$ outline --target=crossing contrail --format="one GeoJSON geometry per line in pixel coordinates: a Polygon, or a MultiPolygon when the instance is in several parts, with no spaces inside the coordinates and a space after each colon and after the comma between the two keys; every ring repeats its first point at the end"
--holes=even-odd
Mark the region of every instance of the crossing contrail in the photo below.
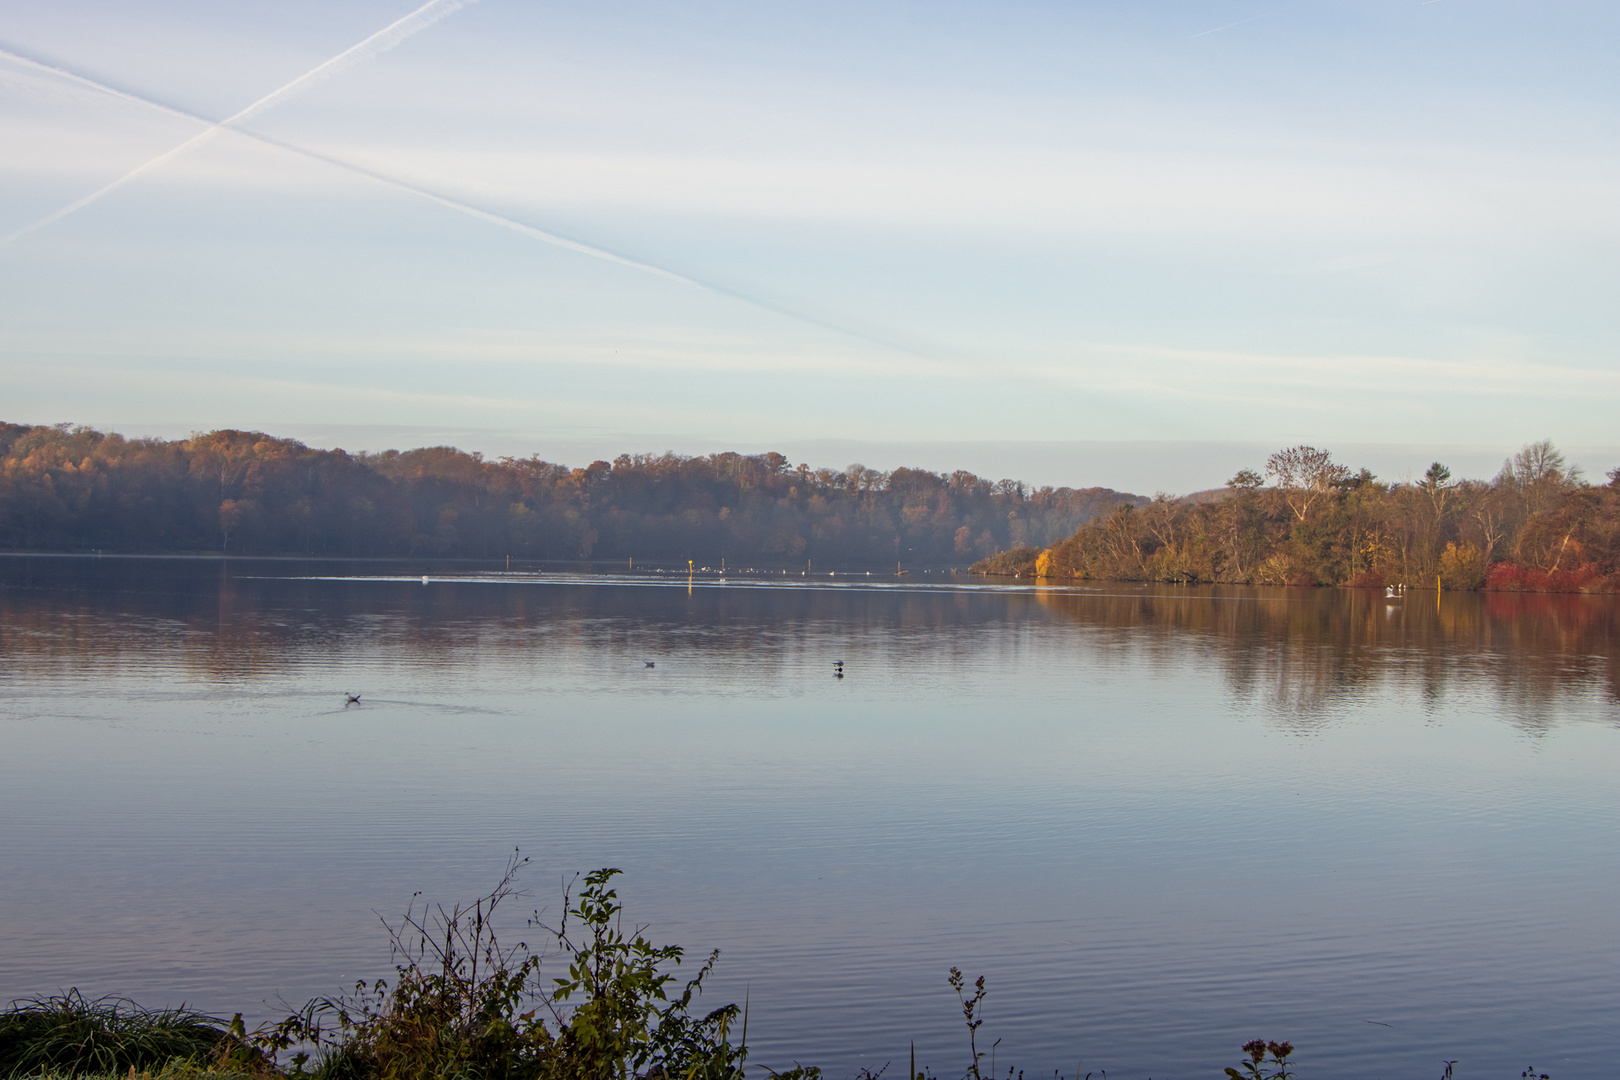
{"type": "MultiPolygon", "coordinates": [[[[721,285],[702,280],[547,230],[351,161],[239,127],[230,128],[233,135],[359,176],[384,186],[422,198],[481,221],[566,250],[633,269],[871,345],[917,356],[926,356],[938,351],[928,346],[893,340],[879,331],[860,330],[721,285]]],[[[224,128],[230,121],[220,122],[102,83],[72,71],[1,47],[0,58],[115,98],[207,126],[210,133],[224,128]]],[[[72,212],[73,206],[0,240],[0,245],[72,212]]]]}
{"type": "MultiPolygon", "coordinates": [[[[429,0],[426,4],[223,120],[216,122],[180,144],[148,160],[97,190],[47,215],[0,238],[0,246],[5,246],[26,235],[62,219],[95,202],[134,179],[211,140],[221,132],[232,128],[260,114],[357,62],[392,48],[409,37],[475,0],[429,0]]],[[[83,84],[88,84],[129,100],[141,100],[47,65],[32,63],[83,84]]],[[[7,56],[27,62],[25,58],[6,52],[7,56]]]]}
{"type": "MultiPolygon", "coordinates": [[[[563,248],[718,293],[727,292],[675,272],[557,234],[465,202],[350,161],[238,127],[230,127],[233,135],[354,174],[391,188],[406,192],[478,219],[563,248]]],[[[202,135],[211,135],[233,124],[242,114],[225,121],[216,121],[85,77],[76,72],[0,47],[0,59],[56,77],[91,90],[178,118],[207,126],[202,135]]],[[[56,220],[83,204],[84,199],[1,239],[1,245],[56,220]]],[[[128,179],[132,173],[103,189],[100,195],[128,179]]],[[[165,159],[178,152],[178,148],[163,155],[165,159]]],[[[736,297],[761,306],[759,302],[740,296],[736,297]]],[[[194,145],[198,136],[181,145],[194,145]]]]}

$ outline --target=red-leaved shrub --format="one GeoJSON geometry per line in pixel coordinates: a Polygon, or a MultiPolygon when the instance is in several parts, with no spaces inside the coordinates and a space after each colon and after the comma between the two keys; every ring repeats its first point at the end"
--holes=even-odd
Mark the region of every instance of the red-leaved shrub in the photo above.
{"type": "Polygon", "coordinates": [[[1556,568],[1548,571],[1533,567],[1523,567],[1508,563],[1497,563],[1488,570],[1484,587],[1485,591],[1512,592],[1543,592],[1570,593],[1605,591],[1605,577],[1595,564],[1584,563],[1572,568],[1556,568]]]}

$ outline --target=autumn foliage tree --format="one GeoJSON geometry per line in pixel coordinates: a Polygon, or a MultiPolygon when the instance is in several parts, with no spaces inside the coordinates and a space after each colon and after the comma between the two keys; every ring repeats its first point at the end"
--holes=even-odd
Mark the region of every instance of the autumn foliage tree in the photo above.
{"type": "Polygon", "coordinates": [[[1385,483],[1364,469],[1354,473],[1323,450],[1301,445],[1272,454],[1262,474],[1242,469],[1221,491],[1179,501],[1160,497],[1144,508],[1124,507],[1089,522],[1030,561],[1050,577],[1175,582],[1222,582],[1275,585],[1333,584],[1385,588],[1393,585],[1473,589],[1580,591],[1620,591],[1620,468],[1610,473],[1607,486],[1589,486],[1549,441],[1528,445],[1508,460],[1494,481],[1454,481],[1449,467],[1435,461],[1417,482],[1385,483]]]}

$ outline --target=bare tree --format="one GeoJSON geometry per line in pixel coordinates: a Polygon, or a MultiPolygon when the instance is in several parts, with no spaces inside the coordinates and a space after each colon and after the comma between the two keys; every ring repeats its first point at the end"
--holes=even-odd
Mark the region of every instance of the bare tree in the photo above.
{"type": "Polygon", "coordinates": [[[1469,482],[1469,493],[1472,502],[1467,511],[1480,529],[1482,554],[1487,561],[1492,557],[1497,547],[1505,537],[1507,530],[1508,509],[1502,491],[1499,487],[1469,482]]]}
{"type": "Polygon", "coordinates": [[[1275,453],[1266,462],[1266,474],[1275,478],[1287,504],[1297,520],[1304,523],[1313,506],[1335,489],[1337,485],[1350,478],[1349,469],[1332,461],[1330,452],[1301,444],[1275,453]]]}
{"type": "Polygon", "coordinates": [[[1227,482],[1229,495],[1220,505],[1219,515],[1228,552],[1229,574],[1234,580],[1245,580],[1245,555],[1252,550],[1256,556],[1263,545],[1262,533],[1264,516],[1259,496],[1263,481],[1262,476],[1250,469],[1242,469],[1227,482]]]}
{"type": "Polygon", "coordinates": [[[1548,508],[1557,496],[1581,483],[1581,474],[1578,468],[1568,466],[1564,455],[1555,448],[1551,441],[1546,439],[1524,446],[1513,458],[1506,460],[1497,478],[1497,486],[1509,488],[1519,496],[1527,516],[1537,514],[1548,508]]]}
{"type": "Polygon", "coordinates": [[[1110,558],[1109,571],[1117,577],[1126,580],[1134,580],[1139,576],[1144,561],[1137,513],[1131,505],[1121,503],[1103,522],[1103,544],[1110,558]]]}
{"type": "Polygon", "coordinates": [[[1161,548],[1173,548],[1177,545],[1182,504],[1161,492],[1155,496],[1153,502],[1143,510],[1143,525],[1156,540],[1161,548]]]}

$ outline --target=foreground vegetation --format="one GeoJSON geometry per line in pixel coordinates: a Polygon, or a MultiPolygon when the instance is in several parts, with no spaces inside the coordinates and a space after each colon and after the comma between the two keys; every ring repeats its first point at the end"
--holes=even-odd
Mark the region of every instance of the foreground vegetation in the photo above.
{"type": "Polygon", "coordinates": [[[512,882],[523,861],[514,857],[496,888],[472,904],[409,910],[398,925],[388,924],[397,960],[394,979],[357,983],[353,994],[313,1000],[295,1014],[249,1033],[238,1016],[228,1023],[187,1010],[145,1011],[119,1000],[87,1000],[77,994],[18,1002],[0,1017],[0,1076],[150,1075],[170,1080],[193,1076],[304,1076],[335,1080],[420,1080],[457,1076],[473,1080],[615,1080],[634,1076],[721,1080],[739,1079],[746,1054],[746,1015],[733,1003],[700,1014],[692,1008],[718,955],[713,953],[679,989],[672,969],[685,959],[679,946],[655,946],[638,931],[623,932],[612,868],[588,874],[557,928],[541,928],[556,947],[546,952],[500,942],[495,928],[503,906],[517,894],[512,882]],[[556,958],[567,972],[540,985],[540,961],[556,958]]]}
{"type": "Polygon", "coordinates": [[[15,1002],[0,1018],[0,1073],[10,1076],[111,1074],[134,1068],[166,1072],[227,1065],[226,1055],[220,1051],[232,1034],[218,1019],[187,1009],[145,1010],[124,999],[87,1000],[75,990],[61,996],[15,1002]]]}
{"type": "MultiPolygon", "coordinates": [[[[564,918],[555,929],[530,920],[555,946],[543,951],[500,943],[495,928],[499,909],[517,896],[514,878],[526,861],[514,855],[495,889],[468,905],[412,907],[398,924],[387,924],[397,961],[393,981],[357,982],[354,994],[313,1000],[295,1014],[249,1032],[238,1014],[229,1022],[186,1009],[145,1010],[124,999],[87,999],[78,993],[17,1001],[0,1015],[0,1076],[10,1080],[463,1080],[743,1080],[747,1055],[747,1007],[728,1004],[703,1013],[695,1004],[719,954],[712,952],[683,985],[673,972],[685,959],[681,947],[653,945],[638,928],[625,933],[611,867],[585,875],[576,901],[565,894],[564,918]],[[567,975],[541,980],[542,960],[558,960],[567,975]]],[[[972,984],[954,967],[946,980],[957,995],[967,1032],[962,1080],[996,1080],[978,1040],[987,990],[983,976],[972,984]]],[[[1242,1047],[1245,1058],[1223,1072],[1232,1080],[1290,1080],[1295,1074],[1290,1043],[1254,1039],[1242,1047]]],[[[774,1080],[822,1080],[819,1068],[797,1065],[783,1072],[760,1069],[774,1080]]],[[[912,1054],[907,1080],[937,1080],[912,1054]]],[[[878,1080],[885,1070],[862,1070],[854,1080],[878,1080]]],[[[1531,1067],[1520,1080],[1550,1080],[1531,1067]]],[[[1444,1062],[1444,1080],[1452,1080],[1455,1062],[1444,1062]]]]}
{"type": "Polygon", "coordinates": [[[1012,480],[990,481],[965,471],[942,474],[904,468],[885,473],[855,465],[841,471],[792,464],[781,454],[627,455],[575,469],[533,458],[492,460],[447,447],[353,455],[254,432],[221,430],[183,440],[129,439],[84,427],[0,424],[0,549],[135,552],[228,551],[232,553],[627,560],[801,566],[808,560],[829,565],[959,565],[1013,546],[1052,543],[1119,503],[1148,501],[1107,489],[1029,488],[1012,480]]]}
{"type": "Polygon", "coordinates": [[[1491,481],[1454,480],[1448,467],[1434,462],[1420,481],[1384,483],[1365,469],[1355,473],[1315,447],[1297,446],[1271,455],[1263,474],[1243,469],[1220,491],[1177,499],[1161,496],[1144,506],[1122,504],[1049,547],[1024,546],[976,563],[975,572],[1040,578],[1281,585],[1331,585],[1553,592],[1620,592],[1620,469],[1609,472],[1605,486],[1590,485],[1548,441],[1523,447],[1491,481]]]}

